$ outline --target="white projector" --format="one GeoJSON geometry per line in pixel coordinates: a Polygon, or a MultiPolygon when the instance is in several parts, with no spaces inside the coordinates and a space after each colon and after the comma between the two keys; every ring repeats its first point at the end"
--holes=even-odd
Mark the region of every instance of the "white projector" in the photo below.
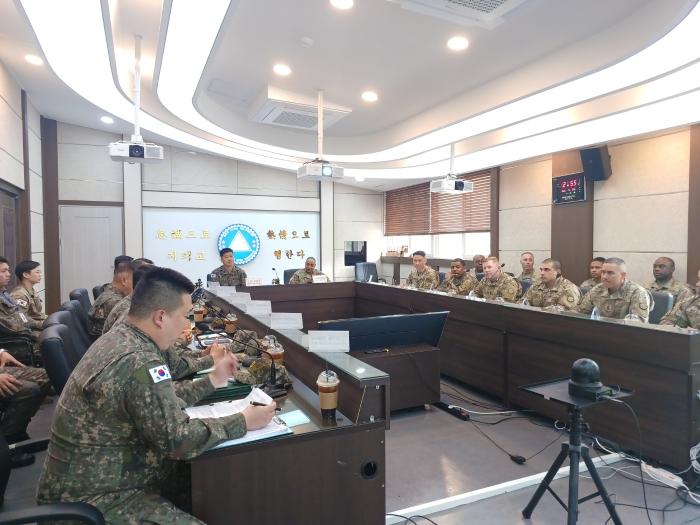
{"type": "Polygon", "coordinates": [[[151,143],[121,141],[108,144],[110,158],[115,161],[132,163],[150,163],[160,161],[164,159],[163,147],[151,143]]]}
{"type": "Polygon", "coordinates": [[[311,181],[318,181],[332,179],[344,179],[344,168],[339,166],[332,165],[326,161],[316,159],[302,165],[297,171],[297,178],[302,180],[311,181]]]}
{"type": "Polygon", "coordinates": [[[458,194],[473,192],[474,188],[474,183],[470,181],[461,180],[451,177],[445,177],[447,178],[431,181],[430,184],[430,192],[433,193],[458,194]]]}

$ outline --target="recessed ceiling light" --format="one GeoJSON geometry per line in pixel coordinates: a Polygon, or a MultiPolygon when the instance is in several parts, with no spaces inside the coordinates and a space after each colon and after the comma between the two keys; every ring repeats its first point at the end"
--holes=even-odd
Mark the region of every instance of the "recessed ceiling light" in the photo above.
{"type": "Polygon", "coordinates": [[[106,124],[113,124],[114,122],[113,118],[108,116],[103,116],[100,118],[101,122],[102,122],[106,124]]]}
{"type": "Polygon", "coordinates": [[[338,9],[345,10],[352,8],[354,4],[354,0],[330,0],[331,5],[336,8],[338,9]]]}
{"type": "Polygon", "coordinates": [[[447,45],[448,48],[454,51],[461,51],[466,49],[469,45],[469,41],[465,37],[461,36],[454,36],[448,40],[447,45]]]}
{"type": "Polygon", "coordinates": [[[43,59],[36,55],[31,54],[27,54],[24,58],[28,62],[33,65],[40,66],[44,64],[44,63],[43,59]]]}
{"type": "Polygon", "coordinates": [[[363,92],[361,96],[364,101],[367,102],[376,102],[378,99],[378,94],[373,91],[369,90],[364,92],[363,92]]]}
{"type": "Polygon", "coordinates": [[[285,64],[279,63],[274,65],[273,69],[274,73],[275,73],[280,76],[287,76],[291,74],[291,68],[285,64]]]}

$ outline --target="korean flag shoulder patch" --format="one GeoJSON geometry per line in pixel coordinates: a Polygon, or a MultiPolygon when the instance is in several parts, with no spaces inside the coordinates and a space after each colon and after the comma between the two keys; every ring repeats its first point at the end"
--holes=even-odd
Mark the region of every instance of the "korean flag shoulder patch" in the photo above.
{"type": "Polygon", "coordinates": [[[161,365],[149,369],[149,372],[152,378],[154,383],[158,383],[162,381],[171,379],[171,375],[169,369],[167,365],[161,365]]]}

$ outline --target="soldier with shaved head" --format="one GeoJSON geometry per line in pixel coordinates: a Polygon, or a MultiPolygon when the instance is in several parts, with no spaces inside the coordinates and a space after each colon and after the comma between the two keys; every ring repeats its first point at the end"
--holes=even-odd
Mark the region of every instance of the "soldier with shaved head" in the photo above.
{"type": "Polygon", "coordinates": [[[679,302],[693,295],[693,290],[687,284],[677,280],[673,276],[675,269],[675,263],[673,259],[664,256],[656,259],[653,264],[653,270],[654,280],[646,288],[651,291],[663,291],[671,293],[674,298],[674,304],[679,302]]]}

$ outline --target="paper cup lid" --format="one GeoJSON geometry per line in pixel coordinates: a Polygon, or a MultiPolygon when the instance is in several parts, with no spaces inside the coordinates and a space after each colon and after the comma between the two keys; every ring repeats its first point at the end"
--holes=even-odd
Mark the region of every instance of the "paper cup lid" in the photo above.
{"type": "Polygon", "coordinates": [[[319,375],[317,381],[317,385],[327,385],[331,386],[339,384],[339,379],[337,375],[334,371],[330,370],[329,371],[323,370],[319,375]]]}

